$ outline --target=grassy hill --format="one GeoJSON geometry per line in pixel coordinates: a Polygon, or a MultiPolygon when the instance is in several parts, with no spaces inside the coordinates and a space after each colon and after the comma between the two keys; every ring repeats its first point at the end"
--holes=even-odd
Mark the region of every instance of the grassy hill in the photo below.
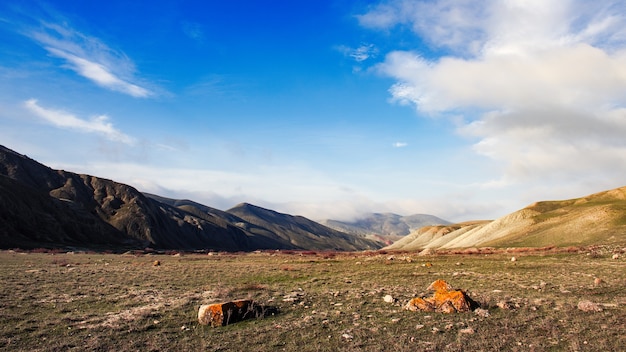
{"type": "Polygon", "coordinates": [[[425,227],[415,231],[403,239],[386,248],[391,249],[414,250],[426,248],[456,248],[486,246],[501,247],[531,247],[612,244],[626,244],[626,187],[620,188],[590,195],[585,197],[567,200],[536,202],[524,208],[493,221],[468,222],[446,226],[435,226],[425,227]]]}

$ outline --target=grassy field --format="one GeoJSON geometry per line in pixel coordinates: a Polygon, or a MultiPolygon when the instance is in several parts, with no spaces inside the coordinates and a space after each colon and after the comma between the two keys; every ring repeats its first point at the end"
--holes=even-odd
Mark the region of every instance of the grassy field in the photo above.
{"type": "Polygon", "coordinates": [[[619,351],[626,347],[626,255],[612,259],[618,248],[597,248],[570,252],[541,252],[419,256],[414,253],[325,253],[269,252],[242,254],[167,254],[25,253],[0,251],[0,350],[25,351],[87,350],[108,351],[158,351],[171,350],[244,351],[575,351],[619,351]],[[449,314],[410,312],[402,307],[412,297],[431,295],[426,289],[435,279],[444,279],[457,288],[463,289],[488,312],[449,314]],[[217,328],[198,325],[197,310],[202,304],[249,297],[276,314],[217,328]],[[577,307],[580,301],[594,302],[601,311],[586,312],[577,307]],[[382,299],[390,294],[396,301],[390,304],[382,299]]]}

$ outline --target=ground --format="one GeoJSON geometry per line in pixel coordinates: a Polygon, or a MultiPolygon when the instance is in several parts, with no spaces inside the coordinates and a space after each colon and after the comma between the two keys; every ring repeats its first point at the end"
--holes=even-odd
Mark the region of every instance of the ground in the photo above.
{"type": "Polygon", "coordinates": [[[0,349],[19,351],[91,350],[142,351],[184,350],[325,351],[545,351],[576,351],[621,350],[626,344],[626,294],[626,261],[621,248],[595,247],[561,251],[553,249],[512,253],[505,251],[469,251],[464,254],[445,254],[420,256],[416,253],[367,252],[357,253],[301,252],[211,253],[162,254],[142,253],[111,254],[93,253],[27,253],[12,251],[0,251],[0,349]],[[477,312],[445,314],[407,311],[403,307],[411,298],[432,296],[427,287],[436,279],[443,279],[455,288],[463,290],[483,308],[477,312]],[[251,298],[265,309],[265,316],[217,328],[197,324],[197,312],[201,304],[251,298]],[[581,301],[591,301],[597,309],[585,312],[577,307],[581,301]]]}

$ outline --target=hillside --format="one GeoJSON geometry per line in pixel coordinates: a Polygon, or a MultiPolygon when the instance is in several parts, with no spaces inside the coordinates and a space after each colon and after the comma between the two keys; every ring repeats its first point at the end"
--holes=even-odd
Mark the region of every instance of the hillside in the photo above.
{"type": "MultiPolygon", "coordinates": [[[[247,222],[271,231],[279,236],[283,240],[297,248],[321,250],[326,249],[335,249],[339,250],[346,249],[356,250],[361,249],[377,249],[381,247],[380,242],[369,240],[359,236],[337,231],[301,216],[294,216],[280,213],[246,203],[242,203],[226,211],[227,212],[245,220],[247,222]]],[[[251,232],[256,233],[255,228],[246,228],[251,232]]]]}
{"type": "Polygon", "coordinates": [[[418,214],[407,216],[403,216],[391,213],[370,213],[354,221],[348,222],[333,220],[324,220],[319,222],[335,230],[364,236],[381,238],[387,240],[394,241],[399,239],[422,227],[432,225],[443,225],[451,223],[432,215],[424,214],[418,214]]]}
{"type": "Polygon", "coordinates": [[[387,247],[387,249],[417,250],[427,248],[457,248],[486,246],[501,247],[529,247],[616,244],[626,244],[626,187],[620,188],[570,200],[536,202],[524,208],[493,221],[468,222],[446,226],[430,226],[415,231],[401,240],[387,247]]]}
{"type": "MultiPolygon", "coordinates": [[[[269,229],[248,222],[234,215],[190,201],[174,200],[154,195],[145,195],[130,186],[93,176],[52,169],[0,145],[0,248],[70,247],[118,249],[122,248],[205,249],[236,251],[247,251],[259,249],[306,249],[307,240],[297,238],[302,234],[306,234],[307,230],[299,229],[297,223],[280,228],[285,231],[278,234],[269,229]]],[[[341,233],[338,242],[328,241],[328,248],[317,242],[314,249],[353,250],[369,249],[378,244],[357,239],[352,243],[341,233]]],[[[340,234],[331,233],[328,237],[340,234]]]]}

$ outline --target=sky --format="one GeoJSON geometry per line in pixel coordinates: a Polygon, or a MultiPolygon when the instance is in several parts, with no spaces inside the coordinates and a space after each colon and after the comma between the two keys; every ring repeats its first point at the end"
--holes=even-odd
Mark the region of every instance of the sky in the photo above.
{"type": "Polygon", "coordinates": [[[207,1],[48,1],[10,0],[0,3],[0,144],[54,168],[93,175],[128,184],[141,191],[179,199],[189,199],[224,210],[243,202],[313,219],[354,220],[368,212],[391,212],[402,215],[431,214],[450,221],[496,219],[536,201],[574,198],[626,185],[626,2],[602,0],[429,0],[207,1]]]}

